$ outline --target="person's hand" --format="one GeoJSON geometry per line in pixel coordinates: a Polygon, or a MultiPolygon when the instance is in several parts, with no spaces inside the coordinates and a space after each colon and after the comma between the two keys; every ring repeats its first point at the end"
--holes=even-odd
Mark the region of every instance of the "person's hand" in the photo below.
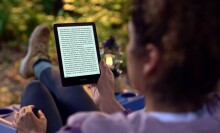
{"type": "Polygon", "coordinates": [[[116,100],[114,94],[115,83],[114,76],[111,70],[110,69],[103,60],[100,62],[101,74],[97,84],[90,85],[93,96],[93,100],[97,106],[98,106],[100,110],[106,113],[112,113],[120,111],[124,111],[124,109],[116,100]]]}
{"type": "Polygon", "coordinates": [[[95,103],[95,104],[99,106],[101,101],[114,97],[114,91],[115,85],[114,76],[112,72],[108,66],[106,64],[104,60],[101,60],[100,64],[101,74],[97,84],[93,84],[89,87],[91,87],[91,90],[93,95],[93,99],[95,103]]]}
{"type": "Polygon", "coordinates": [[[37,118],[33,112],[33,110],[34,106],[32,105],[28,106],[27,106],[20,109],[20,112],[17,112],[15,115],[15,121],[13,121],[13,125],[17,130],[18,133],[46,133],[47,120],[45,116],[40,109],[38,112],[38,116],[37,118]]]}

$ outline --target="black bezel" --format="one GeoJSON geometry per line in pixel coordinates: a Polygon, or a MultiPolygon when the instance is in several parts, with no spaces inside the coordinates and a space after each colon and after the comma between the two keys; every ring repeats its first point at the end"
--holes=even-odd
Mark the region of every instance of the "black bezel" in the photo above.
{"type": "MultiPolygon", "coordinates": [[[[83,23],[64,23],[54,24],[53,29],[54,27],[54,32],[56,44],[57,53],[59,65],[61,78],[62,84],[64,86],[68,86],[79,85],[86,84],[97,83],[98,80],[100,76],[100,74],[92,75],[83,76],[71,77],[65,78],[64,76],[62,60],[61,54],[59,41],[57,29],[59,27],[77,26],[92,26],[93,28],[95,44],[96,44],[96,48],[98,60],[99,64],[101,59],[100,56],[100,54],[99,49],[97,36],[95,23],[93,22],[85,22],[83,23]]],[[[99,66],[99,70],[101,74],[100,68],[99,66]]]]}

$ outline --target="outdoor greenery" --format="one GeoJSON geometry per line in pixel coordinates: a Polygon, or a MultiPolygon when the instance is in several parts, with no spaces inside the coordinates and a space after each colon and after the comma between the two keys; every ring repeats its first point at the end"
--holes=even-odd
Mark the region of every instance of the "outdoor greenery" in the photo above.
{"type": "Polygon", "coordinates": [[[115,36],[117,40],[120,44],[126,44],[127,40],[127,27],[126,27],[129,17],[129,2],[126,0],[62,0],[24,0],[20,1],[16,0],[0,0],[0,42],[8,45],[5,47],[11,48],[15,48],[19,49],[23,47],[22,43],[26,43],[30,34],[37,25],[42,23],[46,23],[51,26],[55,23],[78,22],[87,22],[91,21],[96,22],[99,41],[103,41],[104,40],[111,35],[115,36]]]}
{"type": "MultiPolygon", "coordinates": [[[[125,46],[128,40],[127,33],[127,23],[129,19],[129,13],[130,1],[124,0],[0,0],[0,107],[4,106],[8,104],[15,103],[19,102],[20,95],[25,86],[29,81],[24,79],[19,75],[18,70],[20,61],[22,57],[26,54],[28,39],[31,33],[36,26],[40,24],[45,23],[51,26],[51,30],[54,23],[81,22],[90,22],[92,21],[96,23],[97,30],[99,42],[106,40],[111,35],[115,37],[118,44],[122,46],[122,51],[125,50],[125,46]]],[[[55,44],[53,34],[51,34],[50,45],[50,55],[52,59],[56,59],[55,44]]]]}

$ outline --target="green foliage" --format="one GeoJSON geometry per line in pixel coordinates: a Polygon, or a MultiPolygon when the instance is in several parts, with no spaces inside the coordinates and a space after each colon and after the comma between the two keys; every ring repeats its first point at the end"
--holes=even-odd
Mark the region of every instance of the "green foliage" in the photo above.
{"type": "Polygon", "coordinates": [[[129,2],[126,0],[64,0],[60,0],[62,4],[60,9],[59,6],[61,5],[56,5],[59,0],[25,0],[20,1],[16,0],[0,0],[0,43],[3,42],[9,44],[5,47],[14,48],[25,48],[27,43],[28,38],[33,30],[37,25],[42,23],[46,23],[52,26],[53,23],[76,22],[85,22],[92,21],[96,22],[98,34],[99,42],[104,40],[111,35],[115,37],[119,44],[125,45],[127,42],[127,27],[129,8],[129,2]]]}
{"type": "Polygon", "coordinates": [[[0,26],[0,40],[1,42],[5,42],[9,45],[6,46],[10,48],[13,47],[18,48],[23,45],[19,45],[27,41],[28,37],[34,28],[34,27],[40,23],[41,23],[44,18],[45,15],[42,11],[42,5],[38,4],[34,4],[40,1],[38,0],[34,0],[30,1],[26,0],[19,1],[15,0],[1,0],[0,11],[0,22],[2,26],[0,26]]]}

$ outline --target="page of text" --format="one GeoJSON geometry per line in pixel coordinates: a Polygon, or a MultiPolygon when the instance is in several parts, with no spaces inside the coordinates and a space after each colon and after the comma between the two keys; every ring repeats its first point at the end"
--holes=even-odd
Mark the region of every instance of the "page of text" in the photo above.
{"type": "Polygon", "coordinates": [[[92,26],[69,26],[67,27],[58,27],[58,34],[60,46],[62,60],[64,75],[65,78],[70,77],[84,76],[89,75],[100,74],[98,60],[96,50],[96,46],[94,37],[93,28],[92,26]]]}

